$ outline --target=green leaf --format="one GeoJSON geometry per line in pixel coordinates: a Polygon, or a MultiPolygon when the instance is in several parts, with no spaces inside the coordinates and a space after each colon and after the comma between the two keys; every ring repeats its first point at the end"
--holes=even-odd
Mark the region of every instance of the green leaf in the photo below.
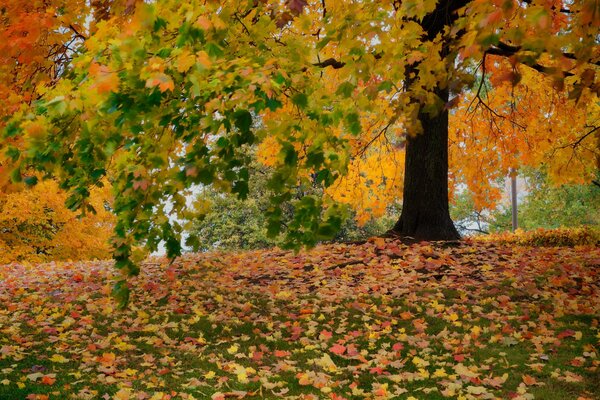
{"type": "Polygon", "coordinates": [[[130,295],[130,291],[126,280],[118,280],[114,285],[112,291],[112,296],[114,297],[118,304],[119,309],[123,309],[127,307],[129,301],[130,295]]]}
{"type": "Polygon", "coordinates": [[[9,137],[13,137],[17,135],[21,132],[21,129],[19,125],[16,121],[14,121],[7,124],[3,131],[3,136],[8,138],[9,137]]]}
{"type": "Polygon", "coordinates": [[[350,132],[354,135],[358,135],[361,131],[361,125],[359,120],[359,116],[357,113],[353,112],[354,113],[347,114],[345,119],[346,121],[346,126],[350,132]]]}
{"type": "Polygon", "coordinates": [[[319,167],[324,163],[325,159],[324,154],[321,150],[317,149],[313,149],[308,152],[307,156],[306,165],[309,167],[319,167]]]}
{"type": "Polygon", "coordinates": [[[13,183],[18,183],[22,181],[22,178],[21,171],[20,167],[16,167],[18,168],[13,169],[10,174],[10,178],[13,183]]]}
{"type": "Polygon", "coordinates": [[[212,57],[217,58],[221,57],[224,53],[222,48],[214,42],[210,42],[206,44],[205,48],[208,55],[212,57]]]}
{"type": "Polygon", "coordinates": [[[153,29],[154,32],[158,32],[159,30],[167,27],[167,21],[164,19],[158,16],[154,22],[153,29]]]}
{"type": "Polygon", "coordinates": [[[38,178],[35,176],[29,176],[24,179],[25,184],[29,186],[33,186],[37,184],[38,182],[38,178]]]}
{"type": "Polygon", "coordinates": [[[65,113],[67,109],[67,104],[65,101],[65,97],[63,96],[57,96],[51,100],[46,103],[45,106],[49,108],[55,110],[55,112],[61,115],[65,113]]]}
{"type": "Polygon", "coordinates": [[[8,147],[5,153],[7,157],[8,157],[14,162],[18,159],[21,153],[19,149],[13,146],[8,146],[8,147]]]}
{"type": "Polygon", "coordinates": [[[234,123],[237,128],[243,133],[249,132],[252,125],[252,115],[248,110],[242,109],[234,111],[234,123]]]}
{"type": "Polygon", "coordinates": [[[355,89],[355,85],[349,82],[343,82],[343,83],[339,85],[337,90],[336,93],[337,95],[341,95],[346,98],[350,97],[355,89]]]}
{"type": "Polygon", "coordinates": [[[293,104],[294,104],[301,108],[306,108],[308,105],[308,97],[303,93],[298,93],[293,96],[292,99],[293,104]]]}

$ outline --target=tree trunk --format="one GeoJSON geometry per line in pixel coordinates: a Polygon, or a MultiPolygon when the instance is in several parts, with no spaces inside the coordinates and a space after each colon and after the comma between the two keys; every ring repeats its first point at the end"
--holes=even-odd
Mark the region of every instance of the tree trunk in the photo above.
{"type": "MultiPolygon", "coordinates": [[[[433,117],[420,111],[418,118],[422,125],[423,132],[413,137],[408,137],[405,156],[405,167],[403,201],[402,213],[392,231],[397,234],[414,238],[418,240],[456,240],[460,237],[450,217],[448,197],[448,112],[446,108],[433,117]]],[[[437,89],[436,93],[446,105],[448,101],[449,94],[447,89],[437,89]]]]}
{"type": "MultiPolygon", "coordinates": [[[[392,230],[393,233],[419,240],[455,240],[461,239],[450,217],[448,198],[448,110],[444,108],[433,117],[421,111],[418,116],[423,132],[413,137],[408,137],[405,155],[405,170],[402,214],[392,230]]],[[[445,35],[448,27],[454,23],[457,17],[456,11],[467,4],[471,0],[440,0],[434,10],[425,16],[420,23],[428,39],[432,41],[439,35],[445,35]]],[[[441,84],[434,92],[442,101],[444,105],[448,103],[449,97],[448,85],[441,84]]],[[[415,65],[407,70],[406,87],[410,87],[420,67],[415,65]]],[[[441,56],[445,59],[449,54],[449,47],[452,37],[446,37],[442,47],[441,56]]],[[[445,60],[449,68],[452,68],[453,60],[445,60]]]]}

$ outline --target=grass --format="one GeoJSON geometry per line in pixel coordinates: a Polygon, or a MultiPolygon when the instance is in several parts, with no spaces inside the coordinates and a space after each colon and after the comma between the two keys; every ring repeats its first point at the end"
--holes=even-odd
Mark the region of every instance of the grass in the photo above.
{"type": "Polygon", "coordinates": [[[302,399],[508,399],[598,399],[600,391],[599,333],[600,291],[597,277],[600,252],[597,248],[564,248],[542,249],[468,242],[451,249],[422,244],[409,247],[390,241],[352,245],[326,245],[298,255],[277,250],[240,253],[215,253],[185,256],[171,266],[164,260],[155,260],[144,266],[142,274],[131,282],[134,293],[129,309],[119,312],[108,295],[114,274],[109,262],[86,262],[36,266],[14,265],[0,268],[0,399],[63,399],[67,398],[170,399],[273,398],[302,399]],[[369,267],[359,264],[330,268],[354,257],[373,260],[369,267]],[[307,264],[319,267],[306,272],[307,264]]]}

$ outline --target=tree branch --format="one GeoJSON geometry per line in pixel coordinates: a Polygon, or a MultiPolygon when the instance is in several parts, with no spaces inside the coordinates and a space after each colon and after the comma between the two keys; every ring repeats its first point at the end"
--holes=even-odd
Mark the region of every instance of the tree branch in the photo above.
{"type": "MultiPolygon", "coordinates": [[[[487,54],[508,57],[514,56],[524,49],[520,46],[515,46],[500,41],[498,44],[489,48],[484,52],[487,54]]],[[[557,69],[553,67],[548,67],[538,63],[537,62],[533,63],[521,62],[525,65],[544,74],[553,74],[557,69]]],[[[577,57],[573,53],[563,52],[562,56],[568,59],[578,61],[577,57]]],[[[600,61],[587,60],[586,62],[596,66],[600,66],[600,61]]],[[[563,76],[573,76],[574,74],[568,71],[562,71],[563,76]]]]}
{"type": "Polygon", "coordinates": [[[71,24],[69,26],[70,30],[72,30],[75,34],[75,36],[85,41],[86,39],[87,41],[87,37],[82,34],[71,24]]]}
{"type": "Polygon", "coordinates": [[[584,134],[575,141],[575,142],[567,144],[563,146],[558,147],[562,149],[569,147],[575,148],[581,144],[583,140],[584,140],[589,136],[600,129],[600,126],[595,126],[597,127],[594,127],[589,131],[584,134]]]}

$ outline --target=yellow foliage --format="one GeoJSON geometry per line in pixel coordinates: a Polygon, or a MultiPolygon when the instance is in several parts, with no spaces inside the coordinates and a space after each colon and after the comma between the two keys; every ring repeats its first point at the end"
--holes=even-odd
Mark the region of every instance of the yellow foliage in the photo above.
{"type": "Polygon", "coordinates": [[[87,213],[85,217],[78,218],[76,213],[67,209],[64,204],[67,194],[60,189],[55,181],[43,181],[32,188],[10,193],[0,193],[0,264],[23,261],[38,262],[53,260],[79,260],[108,258],[110,254],[110,246],[108,242],[113,226],[113,216],[105,207],[104,203],[109,198],[108,189],[98,189],[92,192],[89,203],[97,210],[96,214],[87,213]]]}
{"type": "Polygon", "coordinates": [[[500,243],[508,243],[525,246],[540,246],[545,247],[566,246],[570,247],[579,246],[600,246],[600,230],[592,227],[581,227],[577,228],[561,228],[548,230],[546,229],[538,229],[530,231],[524,231],[519,229],[514,233],[504,233],[480,236],[476,237],[477,241],[500,243]]]}

